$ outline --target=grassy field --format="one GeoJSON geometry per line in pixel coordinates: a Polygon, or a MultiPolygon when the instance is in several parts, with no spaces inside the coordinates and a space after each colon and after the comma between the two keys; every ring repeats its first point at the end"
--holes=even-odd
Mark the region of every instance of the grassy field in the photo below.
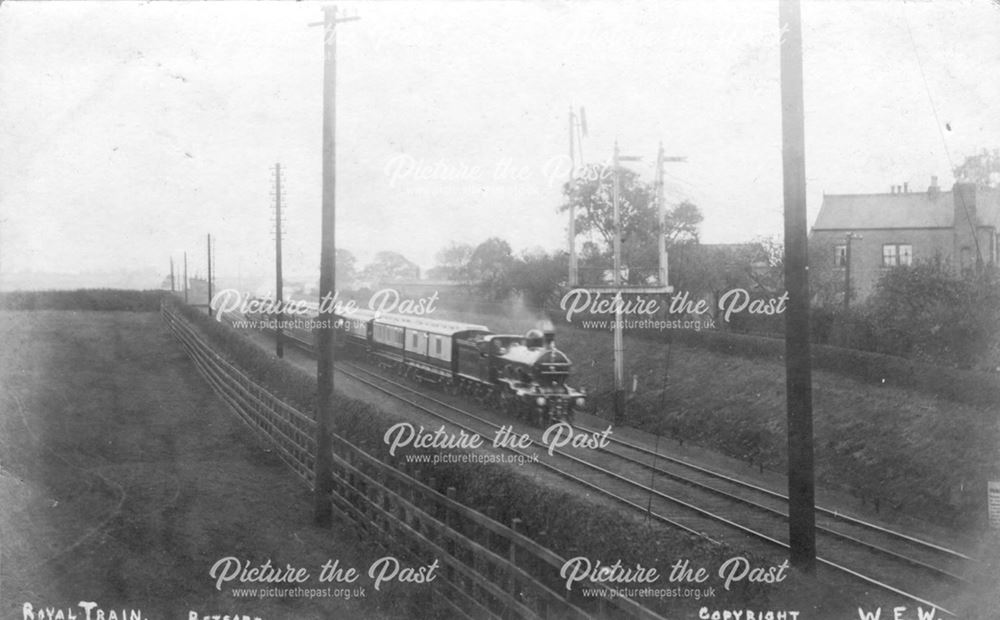
{"type": "MultiPolygon", "coordinates": [[[[981,530],[986,518],[986,480],[1000,478],[999,405],[978,407],[960,404],[925,392],[875,385],[830,372],[814,371],[813,386],[817,477],[822,485],[854,495],[859,509],[880,513],[885,518],[906,513],[948,527],[973,532],[981,530]]],[[[678,441],[694,443],[767,469],[783,472],[786,466],[785,370],[780,360],[750,359],[677,344],[667,345],[632,337],[625,333],[627,388],[637,387],[628,400],[628,425],[678,441]]],[[[588,388],[598,415],[610,418],[613,354],[611,333],[559,325],[556,344],[575,361],[573,385],[588,388]]],[[[522,333],[536,324],[530,318],[455,314],[451,318],[485,323],[495,331],[522,333]]]]}
{"type": "Polygon", "coordinates": [[[0,525],[0,618],[22,618],[23,604],[85,615],[79,601],[94,602],[103,611],[138,610],[144,618],[187,618],[192,610],[200,614],[245,614],[252,618],[402,618],[442,616],[426,586],[390,584],[377,593],[368,589],[363,598],[236,597],[230,583],[217,590],[209,569],[219,560],[230,555],[250,562],[307,568],[314,579],[305,586],[316,587],[318,568],[328,559],[363,569],[387,552],[362,541],[336,523],[333,532],[311,526],[311,495],[278,459],[255,444],[250,434],[213,394],[155,312],[0,312],[0,414],[0,525]]]}

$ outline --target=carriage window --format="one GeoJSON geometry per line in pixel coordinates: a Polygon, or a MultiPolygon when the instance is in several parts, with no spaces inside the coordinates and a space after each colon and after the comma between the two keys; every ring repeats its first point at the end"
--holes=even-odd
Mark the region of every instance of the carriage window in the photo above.
{"type": "Polygon", "coordinates": [[[436,337],[435,340],[436,349],[436,353],[440,355],[442,352],[442,342],[440,337],[436,337]]]}
{"type": "Polygon", "coordinates": [[[412,342],[412,346],[417,348],[418,344],[418,334],[414,333],[413,335],[412,342]]]}

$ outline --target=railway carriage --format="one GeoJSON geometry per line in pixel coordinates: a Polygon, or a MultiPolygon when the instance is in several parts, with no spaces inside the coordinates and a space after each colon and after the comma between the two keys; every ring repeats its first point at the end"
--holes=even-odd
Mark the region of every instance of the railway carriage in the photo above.
{"type": "Polygon", "coordinates": [[[337,330],[336,342],[360,352],[367,352],[373,335],[373,323],[376,313],[370,310],[360,309],[355,309],[351,312],[335,316],[337,330]]]}
{"type": "Polygon", "coordinates": [[[555,347],[553,330],[531,330],[525,335],[493,334],[483,325],[397,315],[381,315],[368,310],[355,310],[348,314],[339,314],[338,344],[365,352],[376,364],[417,380],[439,384],[452,393],[465,393],[499,407],[511,414],[542,426],[548,423],[573,420],[574,412],[584,410],[586,395],[566,384],[572,365],[569,358],[555,347]]]}
{"type": "Polygon", "coordinates": [[[368,327],[369,341],[369,352],[382,366],[391,366],[401,373],[421,380],[453,386],[458,364],[456,341],[488,333],[487,326],[396,315],[374,316],[368,327]]]}

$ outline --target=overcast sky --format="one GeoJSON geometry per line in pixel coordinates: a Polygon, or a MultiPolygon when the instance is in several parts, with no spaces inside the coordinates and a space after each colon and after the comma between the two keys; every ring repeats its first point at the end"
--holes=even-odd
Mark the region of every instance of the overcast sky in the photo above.
{"type": "MultiPolygon", "coordinates": [[[[339,3],[362,19],[338,27],[338,242],[365,263],[379,250],[397,250],[426,269],[449,240],[474,244],[499,235],[516,249],[564,247],[566,221],[557,211],[568,149],[567,109],[584,105],[590,130],[582,148],[588,163],[609,159],[616,138],[624,154],[644,156],[635,169],[650,180],[658,142],[688,162],[667,165],[667,199],[694,201],[704,213],[703,242],[734,242],[782,234],[781,171],[777,0],[762,2],[553,2],[339,3]]],[[[0,5],[0,279],[3,273],[157,268],[166,274],[169,257],[188,249],[192,270],[204,270],[204,233],[217,237],[219,273],[271,273],[271,166],[281,161],[286,185],[286,269],[292,273],[318,272],[321,175],[322,29],[308,24],[322,20],[321,5],[306,3],[239,3],[7,2],[0,5]]],[[[803,10],[807,162],[810,223],[824,193],[880,192],[902,182],[923,191],[933,174],[949,187],[952,167],[981,148],[1000,148],[1000,6],[981,2],[804,2],[803,10]]]]}

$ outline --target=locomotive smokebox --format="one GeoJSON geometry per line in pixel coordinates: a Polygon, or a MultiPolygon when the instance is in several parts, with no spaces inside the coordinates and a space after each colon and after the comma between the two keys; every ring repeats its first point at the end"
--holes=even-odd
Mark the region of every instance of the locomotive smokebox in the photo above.
{"type": "Polygon", "coordinates": [[[544,344],[549,348],[554,348],[555,336],[555,329],[553,324],[550,320],[546,319],[541,322],[539,326],[544,335],[544,344]]]}

